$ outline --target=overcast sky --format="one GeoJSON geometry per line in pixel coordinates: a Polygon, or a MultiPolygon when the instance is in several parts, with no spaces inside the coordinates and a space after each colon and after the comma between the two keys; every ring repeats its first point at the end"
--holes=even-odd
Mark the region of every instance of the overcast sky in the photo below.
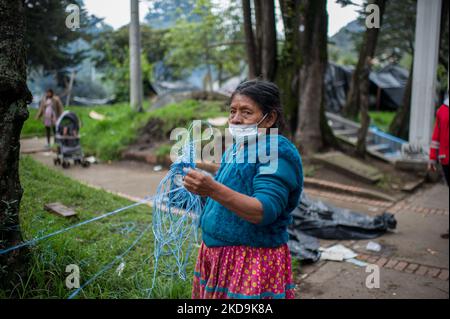
{"type": "MultiPolygon", "coordinates": [[[[105,22],[109,24],[116,29],[124,25],[129,23],[130,15],[130,0],[84,0],[85,5],[88,12],[99,17],[105,18],[105,22]]],[[[345,8],[342,8],[332,0],[328,0],[329,26],[329,35],[332,36],[343,27],[351,21],[355,19],[358,15],[356,11],[357,7],[353,6],[349,6],[345,8]]],[[[140,0],[140,18],[143,22],[148,9],[150,0],[140,0]]],[[[363,0],[354,0],[355,3],[361,4],[363,0]]],[[[226,1],[221,1],[221,3],[226,3],[226,1]]]]}

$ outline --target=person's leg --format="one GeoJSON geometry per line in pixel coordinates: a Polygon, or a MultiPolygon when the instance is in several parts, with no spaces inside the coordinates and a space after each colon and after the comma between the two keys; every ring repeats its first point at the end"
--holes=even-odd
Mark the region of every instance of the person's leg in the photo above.
{"type": "Polygon", "coordinates": [[[54,143],[56,143],[56,127],[54,126],[52,126],[53,135],[54,139],[54,143]]]}
{"type": "Polygon", "coordinates": [[[446,181],[448,186],[450,186],[449,183],[449,165],[442,165],[443,170],[446,181]]]}
{"type": "MultiPolygon", "coordinates": [[[[449,165],[442,165],[442,167],[447,184],[449,187],[449,165]]],[[[447,233],[441,235],[441,238],[445,239],[449,239],[449,231],[445,232],[447,233]]]]}
{"type": "Polygon", "coordinates": [[[51,128],[47,126],[45,126],[46,132],[47,141],[47,145],[50,145],[50,138],[51,132],[51,128]]]}

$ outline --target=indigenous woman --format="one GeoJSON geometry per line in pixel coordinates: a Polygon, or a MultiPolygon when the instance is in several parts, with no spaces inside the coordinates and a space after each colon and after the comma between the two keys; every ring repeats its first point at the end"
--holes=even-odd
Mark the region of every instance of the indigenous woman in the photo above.
{"type": "Polygon", "coordinates": [[[193,281],[192,298],[213,298],[217,299],[236,298],[294,298],[294,285],[292,276],[287,227],[292,222],[291,211],[297,206],[303,187],[303,175],[301,158],[295,146],[286,138],[276,132],[282,125],[283,119],[279,90],[275,84],[265,81],[253,80],[242,83],[232,95],[229,110],[229,131],[234,137],[232,146],[225,151],[220,168],[214,178],[193,169],[188,171],[184,179],[184,186],[193,193],[207,197],[206,203],[200,221],[203,241],[199,250],[193,281]],[[261,160],[269,149],[272,153],[268,156],[270,162],[261,160]],[[256,150],[256,156],[251,156],[252,150],[256,150]],[[238,157],[248,160],[239,161],[238,157]],[[277,148],[272,152],[274,144],[277,148]]]}

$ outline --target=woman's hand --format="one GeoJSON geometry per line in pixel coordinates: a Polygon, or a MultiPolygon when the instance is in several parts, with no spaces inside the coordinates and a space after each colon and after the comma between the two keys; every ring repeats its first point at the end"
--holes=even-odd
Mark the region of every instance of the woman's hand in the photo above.
{"type": "Polygon", "coordinates": [[[197,170],[193,169],[189,169],[186,176],[184,178],[183,184],[186,189],[192,193],[197,195],[211,197],[218,188],[218,183],[210,176],[202,173],[197,170]]]}
{"type": "Polygon", "coordinates": [[[213,178],[194,169],[190,169],[184,179],[183,185],[189,192],[202,196],[206,196],[216,201],[239,216],[252,223],[259,224],[263,218],[263,207],[261,202],[257,199],[235,191],[216,181],[213,178]]]}

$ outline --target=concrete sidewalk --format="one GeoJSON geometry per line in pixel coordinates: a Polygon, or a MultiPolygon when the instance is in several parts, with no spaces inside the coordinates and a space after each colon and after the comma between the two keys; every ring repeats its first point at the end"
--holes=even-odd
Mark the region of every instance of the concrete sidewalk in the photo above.
{"type": "MultiPolygon", "coordinates": [[[[369,264],[379,265],[380,275],[380,288],[370,289],[366,287],[366,280],[370,273],[366,273],[366,268],[343,262],[322,261],[313,265],[305,266],[300,269],[302,275],[298,280],[298,297],[307,299],[326,298],[431,298],[449,298],[449,240],[441,238],[441,235],[449,230],[449,188],[442,183],[427,186],[387,209],[395,214],[398,224],[395,233],[390,233],[374,240],[382,246],[382,250],[376,253],[367,251],[365,248],[369,240],[353,241],[329,241],[321,240],[321,245],[325,247],[339,243],[360,254],[357,258],[369,264]]],[[[372,215],[374,210],[367,206],[346,201],[333,200],[333,203],[345,208],[358,210],[372,215]]]]}
{"type": "MultiPolygon", "coordinates": [[[[325,247],[339,243],[359,253],[358,259],[380,266],[380,289],[370,289],[366,288],[366,279],[369,274],[364,267],[358,267],[348,263],[332,262],[319,262],[315,264],[301,267],[298,279],[297,298],[449,298],[449,240],[440,238],[441,234],[449,230],[449,188],[444,184],[426,185],[411,195],[400,201],[395,203],[364,199],[354,195],[334,194],[329,191],[321,191],[306,188],[306,192],[311,196],[341,207],[374,215],[387,211],[394,213],[398,222],[397,231],[373,240],[382,245],[382,251],[375,253],[368,252],[365,248],[369,241],[329,241],[321,240],[321,245],[325,247]]],[[[21,141],[21,152],[31,152],[30,156],[49,167],[86,184],[135,200],[154,194],[159,183],[167,171],[155,172],[150,165],[133,162],[122,162],[95,164],[88,168],[73,166],[66,170],[53,164],[54,154],[43,149],[46,139],[29,139],[21,141]]]]}
{"type": "Polygon", "coordinates": [[[49,151],[44,148],[46,142],[44,138],[34,138],[30,139],[21,140],[21,152],[29,155],[41,163],[81,182],[85,184],[111,192],[133,200],[139,200],[147,196],[155,194],[159,183],[166,174],[166,170],[155,172],[150,165],[137,162],[128,161],[94,164],[87,168],[71,165],[69,169],[64,169],[60,166],[55,166],[52,160],[56,157],[55,153],[49,151]]]}

